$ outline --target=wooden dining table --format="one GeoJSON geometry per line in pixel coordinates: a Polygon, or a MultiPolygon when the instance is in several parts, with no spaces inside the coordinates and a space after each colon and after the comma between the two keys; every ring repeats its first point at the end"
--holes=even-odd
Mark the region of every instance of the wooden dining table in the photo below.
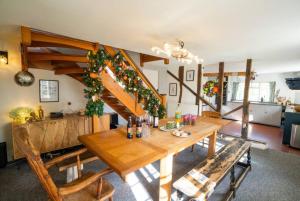
{"type": "MultiPolygon", "coordinates": [[[[169,201],[171,198],[172,180],[173,158],[174,155],[204,139],[209,137],[208,156],[212,156],[215,152],[217,132],[221,127],[231,122],[232,121],[206,117],[198,117],[196,121],[195,125],[186,125],[181,129],[191,133],[191,135],[185,138],[175,136],[168,132],[162,131],[157,128],[150,128],[150,136],[139,138],[127,139],[126,127],[123,127],[116,129],[88,135],[79,136],[79,141],[85,145],[89,151],[93,152],[97,156],[109,166],[126,181],[126,176],[131,173],[141,168],[158,160],[160,160],[160,171],[159,194],[159,201],[169,201]]],[[[172,119],[164,119],[160,121],[160,126],[166,124],[166,122],[172,119]]]]}

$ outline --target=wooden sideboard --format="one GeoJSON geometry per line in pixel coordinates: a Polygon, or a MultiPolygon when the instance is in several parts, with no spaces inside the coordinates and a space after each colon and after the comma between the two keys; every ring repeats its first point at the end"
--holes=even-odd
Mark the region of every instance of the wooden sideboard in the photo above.
{"type": "Polygon", "coordinates": [[[74,146],[79,145],[78,136],[89,134],[93,132],[93,126],[97,128],[97,132],[109,130],[110,126],[110,114],[105,114],[102,116],[96,118],[98,121],[93,120],[94,118],[84,116],[74,115],[68,115],[60,119],[47,119],[42,121],[34,122],[23,124],[17,124],[13,123],[12,126],[13,152],[13,158],[16,159],[23,158],[24,156],[19,150],[15,142],[15,136],[19,134],[20,127],[25,127],[29,134],[30,139],[33,144],[40,153],[46,153],[51,151],[58,150],[74,146]],[[95,125],[97,121],[99,124],[95,125]]]}

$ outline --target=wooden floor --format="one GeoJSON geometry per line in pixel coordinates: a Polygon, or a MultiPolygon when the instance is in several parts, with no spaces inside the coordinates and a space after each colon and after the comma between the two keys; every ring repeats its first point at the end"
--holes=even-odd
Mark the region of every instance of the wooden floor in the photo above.
{"type": "MultiPolygon", "coordinates": [[[[281,128],[263,125],[257,124],[249,124],[249,133],[248,137],[253,140],[255,140],[267,143],[269,148],[272,149],[281,151],[285,152],[294,153],[300,156],[300,149],[298,149],[292,148],[286,145],[283,145],[282,142],[283,131],[281,128]]],[[[240,136],[241,130],[241,122],[237,121],[235,121],[227,125],[222,128],[221,133],[236,136],[240,136]]]]}

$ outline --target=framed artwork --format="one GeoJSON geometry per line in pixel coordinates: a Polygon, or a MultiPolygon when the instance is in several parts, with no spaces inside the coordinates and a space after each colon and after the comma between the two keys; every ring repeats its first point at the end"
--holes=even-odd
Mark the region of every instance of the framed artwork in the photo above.
{"type": "Polygon", "coordinates": [[[186,70],[186,81],[194,81],[194,72],[196,71],[192,70],[188,70],[187,72],[186,70]]]}
{"type": "Polygon", "coordinates": [[[177,83],[169,83],[169,96],[177,96],[177,83]]]}
{"type": "Polygon", "coordinates": [[[40,102],[59,102],[59,81],[57,80],[39,80],[39,92],[40,102]]]}

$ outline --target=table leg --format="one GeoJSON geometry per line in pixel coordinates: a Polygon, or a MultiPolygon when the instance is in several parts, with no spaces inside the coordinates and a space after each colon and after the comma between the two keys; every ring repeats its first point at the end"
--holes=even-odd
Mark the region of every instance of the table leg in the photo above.
{"type": "Polygon", "coordinates": [[[171,200],[172,178],[173,160],[173,155],[169,155],[160,160],[160,177],[159,196],[159,201],[169,201],[171,200]]]}
{"type": "Polygon", "coordinates": [[[214,155],[215,154],[215,150],[217,135],[217,131],[216,131],[212,133],[213,134],[209,136],[209,140],[208,155],[206,156],[210,157],[214,155]]]}

